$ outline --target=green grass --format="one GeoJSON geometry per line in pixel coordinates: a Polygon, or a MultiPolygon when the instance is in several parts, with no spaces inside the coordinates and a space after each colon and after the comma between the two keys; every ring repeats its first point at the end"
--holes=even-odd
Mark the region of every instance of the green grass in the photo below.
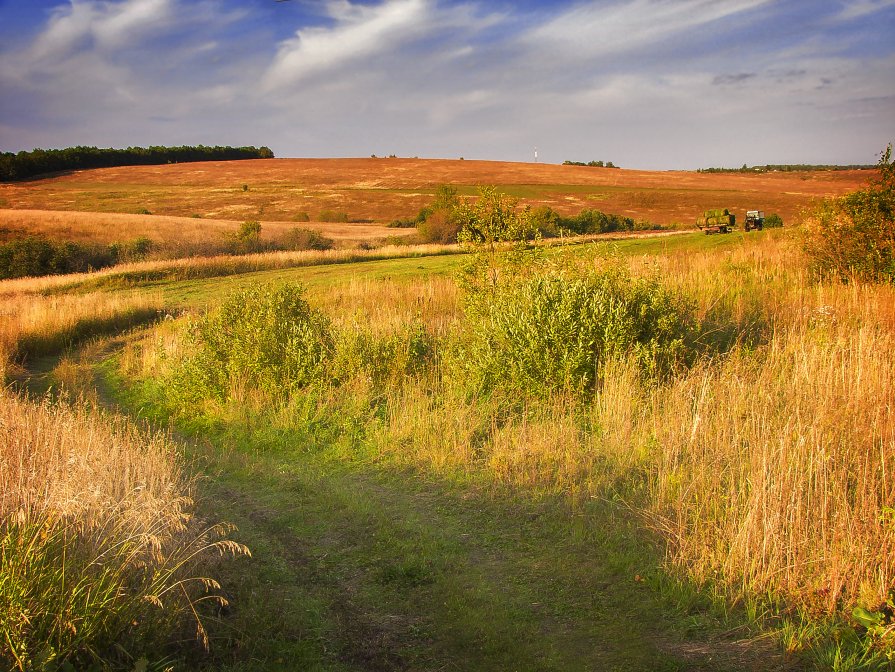
{"type": "MultiPolygon", "coordinates": [[[[688,670],[692,663],[683,654],[687,637],[703,637],[720,623],[703,597],[662,577],[655,547],[623,509],[597,500],[572,509],[563,498],[533,497],[514,489],[495,489],[475,479],[444,480],[410,469],[395,469],[368,459],[373,450],[361,433],[351,432],[352,420],[334,414],[315,418],[310,432],[277,429],[273,420],[251,414],[224,422],[196,420],[180,425],[206,469],[203,500],[211,513],[238,524],[237,539],[253,549],[253,558],[224,570],[223,582],[235,607],[210,627],[213,658],[192,663],[222,670],[456,669],[461,670],[688,670]]],[[[165,421],[154,394],[118,388],[114,394],[132,410],[165,421]]],[[[702,664],[700,670],[738,669],[722,652],[718,664],[702,664]]]]}

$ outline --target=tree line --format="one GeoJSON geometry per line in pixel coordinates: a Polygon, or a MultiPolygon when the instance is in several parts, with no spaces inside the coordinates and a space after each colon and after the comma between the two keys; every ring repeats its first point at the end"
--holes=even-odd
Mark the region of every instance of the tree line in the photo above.
{"type": "Polygon", "coordinates": [[[125,149],[103,148],[88,146],[79,146],[63,149],[37,149],[15,153],[9,152],[0,153],[0,181],[11,181],[59,171],[137,165],[156,165],[170,163],[274,158],[274,153],[267,147],[198,146],[168,147],[161,146],[139,147],[129,147],[125,149]]]}
{"type": "Polygon", "coordinates": [[[803,172],[826,171],[835,171],[869,169],[875,168],[875,165],[854,164],[850,165],[806,164],[768,164],[761,166],[748,166],[744,164],[739,168],[730,168],[714,167],[697,169],[697,173],[757,173],[780,172],[803,172]]]}

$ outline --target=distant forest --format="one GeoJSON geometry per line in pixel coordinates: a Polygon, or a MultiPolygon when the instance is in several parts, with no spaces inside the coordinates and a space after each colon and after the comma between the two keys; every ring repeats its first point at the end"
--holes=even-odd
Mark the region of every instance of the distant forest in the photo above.
{"type": "Polygon", "coordinates": [[[870,169],[876,168],[876,165],[834,165],[812,164],[769,164],[762,166],[748,166],[744,164],[741,168],[721,168],[717,167],[697,169],[697,173],[757,173],[782,172],[838,171],[847,170],[870,169]]]}
{"type": "Polygon", "coordinates": [[[275,154],[267,147],[211,147],[199,145],[173,147],[155,146],[120,149],[80,146],[63,149],[37,149],[15,153],[9,152],[0,153],[0,181],[20,180],[47,173],[69,170],[137,165],[157,165],[170,163],[273,158],[275,154]]]}

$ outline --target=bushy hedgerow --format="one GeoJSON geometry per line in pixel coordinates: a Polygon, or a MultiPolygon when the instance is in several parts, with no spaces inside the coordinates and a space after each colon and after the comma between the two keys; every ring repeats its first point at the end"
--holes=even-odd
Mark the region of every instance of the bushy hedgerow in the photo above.
{"type": "Polygon", "coordinates": [[[467,297],[467,333],[452,361],[475,390],[486,392],[497,389],[525,394],[541,395],[566,389],[586,395],[598,388],[603,367],[610,358],[633,354],[645,379],[658,379],[691,362],[695,355],[697,325],[693,302],[665,287],[655,278],[633,278],[623,269],[612,268],[570,278],[560,274],[538,274],[521,282],[500,284],[490,292],[483,292],[467,297]]]}
{"type": "Polygon", "coordinates": [[[127,244],[115,246],[88,245],[71,242],[57,242],[38,237],[30,237],[16,240],[0,245],[0,279],[74,273],[107,267],[117,263],[127,244]]]}
{"type": "Polygon", "coordinates": [[[803,243],[810,270],[820,279],[831,279],[846,282],[852,280],[867,282],[895,282],[895,164],[892,160],[891,144],[882,154],[878,165],[881,176],[867,188],[837,199],[825,199],[806,220],[803,243]]]}
{"type": "Polygon", "coordinates": [[[311,307],[303,297],[303,288],[294,282],[277,286],[257,286],[238,291],[229,297],[221,307],[209,313],[192,324],[188,342],[188,354],[174,373],[173,387],[181,401],[190,402],[209,398],[223,400],[238,390],[258,390],[274,397],[286,396],[293,390],[307,386],[322,375],[325,362],[333,352],[333,340],[329,322],[323,314],[311,307]]]}

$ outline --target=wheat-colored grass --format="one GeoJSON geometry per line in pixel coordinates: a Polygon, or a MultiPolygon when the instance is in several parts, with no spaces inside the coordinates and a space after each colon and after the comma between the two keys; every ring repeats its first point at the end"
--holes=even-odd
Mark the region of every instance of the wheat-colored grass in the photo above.
{"type": "Polygon", "coordinates": [[[154,315],[161,309],[162,301],[159,293],[130,294],[93,293],[47,296],[25,293],[6,293],[0,304],[0,380],[4,379],[27,356],[59,350],[73,340],[113,329],[119,329],[154,315]]]}
{"type": "Polygon", "coordinates": [[[395,259],[459,253],[457,245],[437,245],[393,246],[389,245],[370,250],[344,250],[273,252],[236,256],[227,255],[129,263],[90,273],[17,279],[0,281],[0,297],[17,294],[67,290],[93,283],[138,281],[146,278],[188,279],[224,276],[259,271],[328,264],[334,264],[385,259],[395,259]]]}

